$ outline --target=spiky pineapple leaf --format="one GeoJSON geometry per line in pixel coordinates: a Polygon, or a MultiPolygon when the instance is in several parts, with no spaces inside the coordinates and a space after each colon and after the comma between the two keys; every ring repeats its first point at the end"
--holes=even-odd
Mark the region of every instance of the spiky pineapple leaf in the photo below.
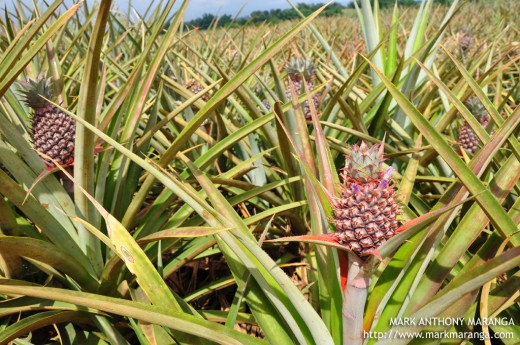
{"type": "Polygon", "coordinates": [[[170,308],[160,305],[153,305],[94,294],[70,290],[44,287],[35,287],[16,285],[10,285],[8,281],[0,280],[0,293],[9,294],[31,296],[49,300],[60,301],[98,310],[109,313],[113,313],[124,316],[167,327],[177,332],[181,332],[187,335],[191,335],[193,339],[204,339],[225,344],[244,345],[252,344],[265,345],[266,341],[255,338],[213,322],[208,321],[191,315],[174,311],[170,308]]]}
{"type": "MultiPolygon", "coordinates": [[[[206,191],[210,200],[219,214],[222,224],[234,228],[230,233],[221,233],[217,236],[224,242],[241,261],[254,265],[257,269],[249,271],[263,291],[269,291],[268,297],[284,317],[295,337],[304,341],[310,341],[315,342],[319,340],[328,343],[333,343],[328,330],[308,302],[303,302],[299,290],[291,283],[284,285],[277,283],[283,281],[288,277],[277,267],[272,267],[270,263],[271,259],[267,255],[254,241],[245,223],[235,212],[216,188],[185,156],[181,156],[201,185],[206,191]],[[284,300],[284,295],[292,303],[286,303],[282,309],[278,303],[284,300]],[[301,302],[296,303],[297,299],[301,302]]],[[[242,272],[236,270],[235,275],[242,272]]],[[[228,249],[221,244],[221,248],[228,249]]]]}
{"type": "Polygon", "coordinates": [[[59,324],[61,323],[76,322],[80,323],[89,321],[88,316],[79,311],[45,311],[26,317],[19,321],[9,326],[0,332],[0,343],[6,344],[11,341],[44,327],[59,324]]]}
{"type": "MultiPolygon", "coordinates": [[[[98,78],[100,67],[101,52],[104,40],[104,34],[110,13],[111,0],[101,0],[99,5],[95,22],[92,29],[89,42],[78,100],[77,116],[92,124],[96,124],[98,111],[96,102],[91,101],[97,97],[100,86],[98,78]]],[[[74,173],[76,181],[74,185],[74,196],[75,206],[84,217],[86,221],[94,225],[98,225],[99,220],[94,207],[80,188],[84,189],[89,194],[94,195],[95,186],[94,169],[94,153],[96,142],[95,135],[81,125],[76,124],[75,132],[74,165],[74,173]]],[[[103,266],[103,256],[99,240],[81,225],[78,229],[78,235],[83,251],[87,253],[97,273],[101,273],[103,266]]]]}
{"type": "MultiPolygon", "coordinates": [[[[488,281],[516,266],[520,265],[520,247],[515,247],[479,266],[471,271],[465,273],[458,276],[456,280],[449,284],[428,303],[419,310],[408,317],[418,320],[435,317],[455,303],[463,296],[479,288],[488,281]]],[[[413,326],[394,326],[388,332],[418,332],[425,326],[418,325],[413,326]]],[[[374,344],[378,345],[390,344],[394,345],[407,344],[409,339],[390,339],[385,340],[379,340],[374,344]]]]}
{"type": "MultiPolygon", "coordinates": [[[[268,61],[287,43],[327,6],[325,5],[306,18],[296,25],[284,35],[266,49],[256,58],[237,73],[211,97],[207,103],[200,109],[192,120],[182,130],[170,146],[161,157],[158,165],[163,166],[171,162],[186,143],[190,140],[191,136],[217,107],[220,103],[249,78],[251,75],[268,61]]],[[[138,211],[154,181],[154,177],[150,175],[130,204],[123,220],[123,224],[128,223],[129,219],[132,219],[138,211]]]]}
{"type": "Polygon", "coordinates": [[[14,255],[21,258],[31,259],[45,264],[70,276],[80,284],[90,291],[95,291],[98,286],[97,280],[88,274],[85,270],[79,269],[82,266],[75,257],[65,252],[58,247],[46,241],[25,237],[0,236],[0,251],[5,254],[14,255]]]}
{"type": "Polygon", "coordinates": [[[8,51],[9,53],[3,56],[0,61],[0,98],[4,95],[6,91],[24,68],[41,49],[68,21],[79,9],[81,5],[80,3],[74,5],[60,17],[34,42],[30,43],[31,39],[35,37],[40,29],[51,16],[55,13],[56,9],[64,0],[57,0],[51,5],[40,19],[34,23],[33,27],[18,41],[12,45],[13,49],[8,51]],[[27,53],[22,52],[28,47],[27,53]]]}
{"type": "Polygon", "coordinates": [[[137,242],[140,244],[145,244],[151,242],[158,241],[169,238],[184,238],[197,237],[208,236],[216,234],[222,231],[227,231],[231,228],[221,227],[184,227],[178,228],[166,229],[144,237],[140,238],[137,242]]]}

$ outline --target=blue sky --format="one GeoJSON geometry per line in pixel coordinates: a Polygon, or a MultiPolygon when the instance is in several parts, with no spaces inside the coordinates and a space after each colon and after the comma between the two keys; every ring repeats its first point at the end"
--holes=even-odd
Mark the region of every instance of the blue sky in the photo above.
{"type": "MultiPolygon", "coordinates": [[[[256,10],[266,10],[280,8],[290,8],[290,4],[285,0],[200,0],[191,0],[188,5],[185,20],[190,20],[201,16],[205,13],[216,14],[221,15],[225,14],[236,15],[244,5],[241,16],[245,16],[256,10]]],[[[132,4],[138,12],[142,13],[149,5],[151,1],[147,0],[133,0],[132,4]]],[[[123,9],[127,8],[129,0],[113,0],[114,5],[123,9]]],[[[293,0],[294,3],[324,3],[328,0],[293,0]]],[[[3,9],[6,3],[8,8],[12,8],[13,0],[0,0],[0,7],[3,9]]],[[[343,5],[349,4],[352,0],[338,0],[337,2],[343,5]]],[[[66,0],[65,3],[70,4],[78,1],[66,0]]],[[[89,4],[93,4],[94,0],[86,0],[89,4]]],[[[25,3],[30,4],[33,2],[29,0],[25,0],[25,3]]],[[[43,1],[38,1],[40,7],[43,1]]],[[[180,0],[176,1],[180,4],[180,0]]],[[[156,0],[155,3],[160,2],[156,0]]]]}

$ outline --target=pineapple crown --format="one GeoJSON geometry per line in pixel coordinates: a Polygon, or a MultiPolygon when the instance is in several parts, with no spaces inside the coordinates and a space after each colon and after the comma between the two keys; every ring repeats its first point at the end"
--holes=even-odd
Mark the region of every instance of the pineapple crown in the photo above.
{"type": "Polygon", "coordinates": [[[48,102],[43,98],[50,99],[52,95],[51,88],[51,80],[40,74],[34,79],[29,78],[24,82],[20,82],[20,85],[24,88],[19,92],[24,96],[24,100],[28,106],[34,109],[43,108],[48,102]]]}
{"type": "Polygon", "coordinates": [[[462,28],[464,29],[460,29],[457,33],[457,35],[461,41],[465,40],[466,41],[461,43],[471,44],[473,40],[473,37],[469,28],[462,28]]]}
{"type": "Polygon", "coordinates": [[[474,116],[479,122],[479,123],[485,127],[489,122],[490,118],[489,114],[483,105],[480,101],[476,96],[472,96],[467,99],[464,103],[465,105],[468,109],[474,116]]]}
{"type": "Polygon", "coordinates": [[[292,57],[290,61],[286,65],[285,69],[289,76],[301,76],[307,79],[312,77],[316,74],[316,70],[314,65],[310,59],[305,59],[296,57],[292,57]]]}
{"type": "Polygon", "coordinates": [[[361,142],[361,144],[352,146],[351,151],[351,155],[346,155],[346,165],[344,169],[344,177],[349,177],[357,180],[364,181],[371,179],[383,177],[385,186],[388,184],[388,179],[392,171],[391,169],[382,176],[383,170],[382,164],[384,160],[383,155],[383,146],[379,144],[375,144],[370,147],[364,142],[361,142]]]}

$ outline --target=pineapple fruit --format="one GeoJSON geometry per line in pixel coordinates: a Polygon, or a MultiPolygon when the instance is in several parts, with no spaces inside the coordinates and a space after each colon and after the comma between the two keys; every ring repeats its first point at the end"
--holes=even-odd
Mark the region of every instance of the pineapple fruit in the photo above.
{"type": "Polygon", "coordinates": [[[265,97],[262,101],[263,104],[268,111],[271,111],[272,107],[268,99],[266,98],[265,97]]]}
{"type": "MultiPolygon", "coordinates": [[[[451,52],[457,59],[462,59],[463,61],[470,55],[474,54],[477,49],[478,49],[476,40],[469,29],[465,28],[460,30],[448,37],[444,44],[447,50],[451,52]]],[[[445,53],[441,50],[439,53],[441,59],[448,59],[448,61],[451,61],[445,53]]]]}
{"type": "MultiPolygon", "coordinates": [[[[193,94],[197,94],[203,91],[204,88],[200,82],[195,79],[190,79],[185,85],[187,89],[189,89],[193,94]]],[[[208,135],[211,131],[211,122],[207,118],[204,123],[201,125],[201,129],[207,133],[208,135]]],[[[210,94],[206,93],[201,96],[202,100],[206,102],[209,100],[209,95],[210,94]]],[[[196,112],[199,110],[197,107],[193,106],[193,111],[196,112]]]]}
{"type": "Polygon", "coordinates": [[[332,221],[337,230],[334,234],[338,243],[343,245],[361,257],[371,254],[387,240],[394,236],[398,227],[397,217],[400,210],[396,197],[396,191],[389,179],[392,172],[392,168],[384,172],[383,167],[383,147],[377,144],[370,147],[363,142],[359,146],[353,145],[351,155],[346,157],[346,165],[341,175],[343,182],[341,189],[341,196],[333,200],[334,215],[332,221]]]}
{"type": "MultiPolygon", "coordinates": [[[[60,164],[64,165],[72,163],[74,159],[75,131],[76,125],[74,120],[55,106],[42,97],[50,100],[52,97],[50,80],[42,76],[38,76],[35,80],[29,79],[25,82],[20,84],[25,88],[21,91],[25,99],[26,104],[34,110],[31,120],[32,126],[30,135],[33,145],[37,151],[48,156],[60,164]]],[[[50,160],[46,160],[47,163],[53,164],[50,160]]]]}
{"type": "Polygon", "coordinates": [[[469,29],[463,29],[458,33],[459,37],[459,45],[461,49],[463,52],[467,52],[471,51],[474,45],[474,39],[472,35],[471,34],[469,29]]]}
{"type": "MultiPolygon", "coordinates": [[[[470,125],[465,121],[459,132],[459,136],[458,141],[460,146],[467,152],[473,155],[478,148],[479,140],[475,132],[471,129],[470,125]]],[[[468,109],[483,127],[485,128],[488,124],[490,120],[490,116],[482,104],[477,97],[473,96],[468,98],[464,103],[468,109]]]]}
{"type": "Polygon", "coordinates": [[[505,284],[503,283],[507,282],[508,278],[507,272],[505,272],[496,277],[496,283],[499,284],[505,284]]]}
{"type": "MultiPolygon", "coordinates": [[[[316,73],[315,67],[311,61],[294,57],[287,63],[285,68],[288,76],[288,78],[285,83],[286,97],[288,100],[292,100],[291,82],[295,92],[298,97],[302,92],[305,92],[305,88],[303,83],[304,79],[310,91],[314,87],[314,83],[313,79],[316,73]]],[[[311,110],[308,101],[304,101],[303,106],[303,112],[307,121],[311,121],[311,110]]],[[[320,103],[319,96],[316,94],[311,97],[316,111],[319,107],[320,103]]]]}
{"type": "MultiPolygon", "coordinates": [[[[190,79],[186,84],[186,88],[190,90],[193,94],[197,94],[203,91],[204,87],[195,79],[190,79]]],[[[209,100],[209,95],[207,94],[205,94],[201,96],[201,99],[206,102],[209,100]]]]}

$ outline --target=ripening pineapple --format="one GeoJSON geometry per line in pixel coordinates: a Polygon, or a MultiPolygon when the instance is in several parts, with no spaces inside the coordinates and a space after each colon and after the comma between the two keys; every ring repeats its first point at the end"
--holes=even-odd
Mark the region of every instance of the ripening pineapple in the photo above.
{"type": "MultiPolygon", "coordinates": [[[[458,141],[461,147],[469,153],[474,154],[478,147],[479,142],[480,142],[475,132],[471,128],[469,124],[465,121],[461,128],[459,133],[459,137],[458,141]]],[[[480,124],[485,128],[488,124],[490,120],[489,114],[477,97],[473,96],[468,98],[464,103],[468,109],[475,117],[480,124]]]]}
{"type": "Polygon", "coordinates": [[[38,76],[36,80],[30,79],[21,84],[25,89],[21,91],[24,96],[26,104],[34,110],[31,120],[32,124],[31,133],[31,140],[36,150],[50,157],[58,163],[63,165],[72,163],[74,159],[75,128],[76,128],[75,120],[67,115],[58,108],[43,98],[42,96],[49,100],[52,98],[50,80],[42,76],[38,76]]]}
{"type": "MultiPolygon", "coordinates": [[[[448,37],[444,43],[445,48],[458,59],[465,60],[469,56],[475,53],[478,47],[476,38],[472,35],[470,30],[468,28],[459,30],[448,37]]],[[[439,56],[441,60],[447,59],[448,63],[451,64],[451,61],[443,50],[439,50],[439,56]]]]}
{"type": "MultiPolygon", "coordinates": [[[[188,88],[193,94],[197,94],[203,91],[204,87],[195,79],[190,79],[186,84],[186,88],[188,88]]],[[[205,94],[201,96],[201,99],[206,102],[209,100],[209,95],[207,94],[205,94]]]]}
{"type": "Polygon", "coordinates": [[[507,282],[508,278],[507,272],[505,272],[496,277],[496,283],[499,284],[505,284],[503,283],[507,282]]]}
{"type": "MultiPolygon", "coordinates": [[[[292,82],[295,92],[298,96],[305,91],[303,81],[304,79],[310,91],[314,87],[314,83],[313,79],[316,73],[315,67],[311,61],[294,57],[287,63],[285,68],[289,79],[285,81],[286,98],[291,101],[292,95],[290,81],[292,82]]],[[[303,106],[303,112],[307,121],[311,121],[312,118],[310,108],[308,101],[304,101],[303,106]]],[[[312,97],[315,109],[318,110],[320,103],[319,96],[315,93],[312,97]]]]}
{"type": "Polygon", "coordinates": [[[363,142],[359,146],[353,145],[351,156],[346,156],[346,165],[341,175],[343,182],[341,189],[341,197],[335,199],[333,203],[334,214],[333,223],[338,231],[334,234],[339,242],[360,256],[365,256],[370,254],[387,240],[394,236],[398,225],[397,217],[400,210],[395,193],[395,189],[389,179],[393,168],[383,171],[383,147],[377,144],[370,147],[363,142]]]}
{"type": "Polygon", "coordinates": [[[459,31],[458,36],[459,34],[459,45],[461,49],[463,52],[467,52],[471,50],[473,48],[474,44],[474,39],[469,29],[466,28],[459,31]]]}
{"type": "MultiPolygon", "coordinates": [[[[200,82],[195,79],[190,79],[185,85],[187,89],[189,89],[193,94],[197,94],[203,91],[204,88],[200,82]]],[[[207,133],[208,135],[211,131],[211,124],[209,120],[207,118],[201,126],[201,129],[207,133]]],[[[202,100],[206,102],[210,99],[208,93],[204,93],[201,97],[202,100]]],[[[193,109],[195,112],[199,110],[197,107],[193,106],[193,109]]]]}

